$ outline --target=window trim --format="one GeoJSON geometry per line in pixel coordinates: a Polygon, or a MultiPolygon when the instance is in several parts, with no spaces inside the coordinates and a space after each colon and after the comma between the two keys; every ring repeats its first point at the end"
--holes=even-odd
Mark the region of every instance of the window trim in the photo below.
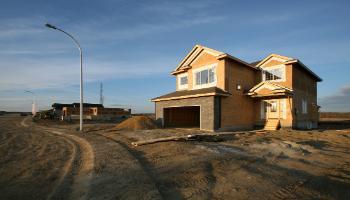
{"type": "Polygon", "coordinates": [[[281,104],[282,102],[282,106],[279,108],[282,108],[282,115],[283,119],[287,119],[287,99],[282,99],[281,104]]]}
{"type": "Polygon", "coordinates": [[[214,64],[206,65],[195,69],[194,68],[192,72],[193,82],[193,89],[199,89],[203,88],[212,87],[217,85],[217,69],[218,63],[212,63],[214,64]],[[208,83],[204,84],[197,85],[196,83],[197,81],[196,73],[204,70],[208,70],[208,83]],[[212,69],[213,69],[214,73],[214,82],[210,83],[209,82],[209,70],[212,69]]]}
{"type": "Polygon", "coordinates": [[[263,81],[276,82],[285,82],[286,80],[286,66],[283,64],[279,64],[281,65],[278,65],[262,68],[263,72],[262,70],[262,79],[263,81]],[[282,78],[277,80],[266,80],[264,71],[267,71],[271,69],[282,69],[282,78]]]}
{"type": "Polygon", "coordinates": [[[277,101],[275,100],[269,102],[270,104],[270,112],[273,113],[277,113],[278,109],[277,101]],[[275,107],[271,106],[274,105],[275,105],[275,107]],[[274,108],[276,109],[271,109],[274,108]]]}
{"type": "Polygon", "coordinates": [[[302,99],[302,114],[308,114],[308,109],[307,100],[306,99],[302,99]]]}
{"type": "Polygon", "coordinates": [[[185,73],[177,75],[178,89],[179,90],[183,90],[188,88],[188,73],[185,73]],[[187,77],[187,84],[181,85],[181,78],[184,78],[182,77],[187,77]]]}

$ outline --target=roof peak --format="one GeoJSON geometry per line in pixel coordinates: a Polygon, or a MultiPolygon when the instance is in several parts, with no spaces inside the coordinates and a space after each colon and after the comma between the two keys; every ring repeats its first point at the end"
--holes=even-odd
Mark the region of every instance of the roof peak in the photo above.
{"type": "Polygon", "coordinates": [[[231,54],[226,53],[207,47],[200,44],[196,44],[192,49],[179,64],[176,68],[172,73],[173,75],[185,71],[180,69],[187,68],[188,68],[195,59],[203,52],[209,53],[218,59],[229,58],[242,63],[250,67],[255,68],[248,63],[242,60],[230,55],[231,54]]]}

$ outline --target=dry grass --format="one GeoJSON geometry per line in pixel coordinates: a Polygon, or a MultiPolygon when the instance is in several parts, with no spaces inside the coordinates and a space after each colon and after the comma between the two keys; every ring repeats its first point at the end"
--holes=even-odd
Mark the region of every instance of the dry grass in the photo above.
{"type": "Polygon", "coordinates": [[[320,112],[320,118],[323,119],[321,118],[326,118],[330,119],[331,118],[342,119],[347,118],[345,119],[350,119],[350,112],[320,112]]]}

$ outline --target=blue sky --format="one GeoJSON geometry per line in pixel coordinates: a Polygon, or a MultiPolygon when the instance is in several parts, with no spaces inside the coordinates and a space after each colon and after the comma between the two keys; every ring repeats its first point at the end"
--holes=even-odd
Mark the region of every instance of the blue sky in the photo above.
{"type": "Polygon", "coordinates": [[[193,1],[136,1],[128,0],[84,1],[62,0],[22,1],[2,1],[0,8],[0,110],[30,110],[32,96],[23,90],[30,90],[36,93],[39,108],[43,109],[48,108],[52,102],[70,103],[79,101],[79,54],[73,43],[62,33],[45,28],[44,24],[49,22],[73,34],[80,42],[84,51],[85,102],[98,103],[99,97],[99,84],[103,81],[106,106],[123,107],[131,107],[134,112],[154,112],[154,106],[148,99],[175,90],[175,78],[169,74],[195,44],[201,44],[230,54],[249,62],[259,60],[271,53],[275,53],[299,59],[325,80],[318,85],[319,103],[324,111],[350,111],[350,22],[349,1],[211,1],[207,0],[193,1]]]}

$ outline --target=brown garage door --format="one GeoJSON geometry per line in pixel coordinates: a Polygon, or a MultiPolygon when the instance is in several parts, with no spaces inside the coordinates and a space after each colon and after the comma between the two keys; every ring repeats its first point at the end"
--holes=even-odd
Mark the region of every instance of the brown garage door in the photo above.
{"type": "Polygon", "coordinates": [[[178,107],[164,108],[164,126],[167,127],[200,127],[200,107],[198,106],[187,106],[183,107],[178,107]]]}

